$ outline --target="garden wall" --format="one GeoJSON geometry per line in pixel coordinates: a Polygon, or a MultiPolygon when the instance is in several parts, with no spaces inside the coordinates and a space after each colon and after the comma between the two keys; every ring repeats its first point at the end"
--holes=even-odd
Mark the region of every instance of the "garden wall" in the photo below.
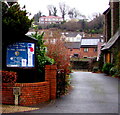
{"type": "Polygon", "coordinates": [[[55,65],[47,65],[45,68],[45,82],[29,83],[2,83],[2,103],[5,104],[14,104],[15,96],[13,94],[13,87],[19,87],[20,89],[21,95],[20,93],[19,100],[19,105],[27,106],[30,105],[38,104],[42,102],[48,101],[52,99],[56,99],[56,69],[57,69],[55,65]]]}

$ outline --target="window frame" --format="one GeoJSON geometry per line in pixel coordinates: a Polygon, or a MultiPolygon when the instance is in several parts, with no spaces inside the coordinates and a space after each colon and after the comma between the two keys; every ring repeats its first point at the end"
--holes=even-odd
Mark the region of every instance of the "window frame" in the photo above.
{"type": "Polygon", "coordinates": [[[84,52],[88,52],[89,50],[89,48],[84,48],[84,52]]]}

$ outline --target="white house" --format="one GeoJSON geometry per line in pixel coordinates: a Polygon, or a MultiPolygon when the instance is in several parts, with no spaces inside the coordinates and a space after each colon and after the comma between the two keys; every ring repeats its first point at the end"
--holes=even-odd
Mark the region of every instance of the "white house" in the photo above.
{"type": "Polygon", "coordinates": [[[63,18],[58,16],[43,16],[39,18],[39,23],[42,24],[47,24],[45,25],[50,24],[54,24],[52,23],[56,24],[60,24],[63,20],[63,18]]]}
{"type": "Polygon", "coordinates": [[[63,34],[62,32],[61,38],[66,42],[80,42],[82,38],[83,36],[84,38],[84,33],[82,32],[64,32],[63,34]]]}

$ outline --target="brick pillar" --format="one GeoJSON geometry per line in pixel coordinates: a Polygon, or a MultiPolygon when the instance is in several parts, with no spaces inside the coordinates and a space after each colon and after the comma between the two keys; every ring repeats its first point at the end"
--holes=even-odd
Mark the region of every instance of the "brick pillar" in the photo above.
{"type": "Polygon", "coordinates": [[[48,81],[50,84],[50,99],[56,99],[56,87],[57,83],[56,85],[56,79],[57,69],[56,65],[46,65],[45,68],[45,81],[48,81]]]}

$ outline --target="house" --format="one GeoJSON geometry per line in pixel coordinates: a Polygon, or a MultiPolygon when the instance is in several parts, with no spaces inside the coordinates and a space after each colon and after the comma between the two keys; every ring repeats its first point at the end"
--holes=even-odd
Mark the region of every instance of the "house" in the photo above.
{"type": "Polygon", "coordinates": [[[84,37],[82,38],[81,38],[79,42],[65,42],[64,46],[65,44],[65,46],[68,50],[68,53],[67,51],[69,58],[70,56],[70,62],[72,66],[72,69],[90,70],[91,70],[93,66],[92,63],[94,59],[98,59],[97,60],[99,59],[100,51],[101,44],[103,44],[103,41],[101,37],[95,37],[97,38],[89,37],[84,37]]]}
{"type": "Polygon", "coordinates": [[[99,49],[100,45],[97,44],[104,42],[101,40],[103,38],[92,38],[88,37],[90,38],[83,37],[85,38],[81,38],[80,41],[76,42],[65,42],[65,47],[68,48],[68,53],[70,57],[77,57],[82,59],[85,58],[89,58],[90,59],[99,57],[100,52],[98,55],[98,51],[100,48],[99,49]]]}
{"type": "MultiPolygon", "coordinates": [[[[103,39],[100,34],[96,37],[85,37],[85,33],[83,32],[64,32],[57,30],[50,29],[48,30],[44,30],[45,34],[44,35],[45,45],[50,44],[56,44],[57,41],[63,41],[60,43],[64,43],[64,46],[67,48],[68,52],[68,56],[71,57],[78,57],[82,59],[83,58],[89,59],[93,58],[97,58],[98,61],[99,58],[101,45],[103,44],[103,39]]],[[[43,33],[43,30],[42,31],[43,33]]]]}
{"type": "Polygon", "coordinates": [[[104,29],[105,39],[105,43],[102,49],[101,49],[104,55],[104,63],[114,63],[116,59],[117,54],[120,52],[120,46],[119,48],[120,40],[120,1],[114,1],[116,2],[110,1],[109,3],[110,7],[103,13],[105,18],[104,17],[105,21],[104,29]]]}
{"type": "Polygon", "coordinates": [[[61,35],[62,33],[61,38],[66,42],[80,42],[82,37],[86,36],[84,34],[84,32],[62,32],[61,35]]]}
{"type": "Polygon", "coordinates": [[[58,16],[43,16],[39,18],[39,24],[43,24],[45,25],[52,24],[60,24],[63,20],[63,18],[58,16]]]}

